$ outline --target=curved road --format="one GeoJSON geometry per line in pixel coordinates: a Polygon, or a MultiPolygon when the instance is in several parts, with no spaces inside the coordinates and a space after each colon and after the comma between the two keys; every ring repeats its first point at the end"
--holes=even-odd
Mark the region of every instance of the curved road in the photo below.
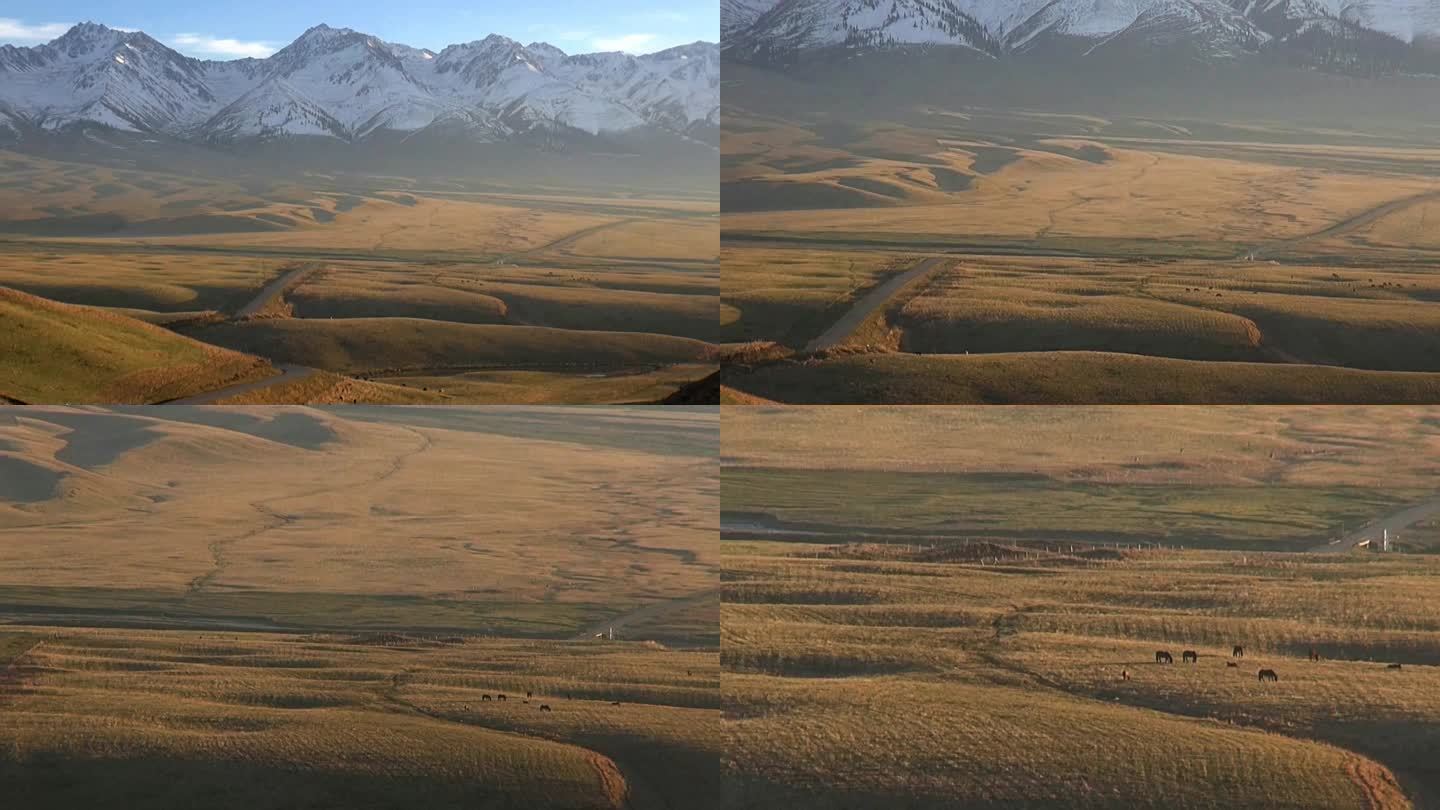
{"type": "Polygon", "coordinates": [[[317,369],[291,364],[276,364],[276,368],[280,371],[280,375],[246,383],[236,384],[212,391],[177,399],[169,400],[158,404],[202,405],[213,404],[220,400],[252,391],[271,387],[277,384],[300,380],[317,373],[317,369]]]}
{"type": "Polygon", "coordinates": [[[803,351],[813,353],[835,348],[846,340],[871,316],[885,305],[907,285],[940,269],[948,260],[942,256],[920,260],[907,271],[891,278],[873,289],[859,300],[850,310],[828,329],[809,343],[803,351]]]}
{"type": "Polygon", "coordinates": [[[1346,552],[1358,547],[1360,543],[1368,539],[1378,544],[1384,530],[1388,530],[1393,534],[1422,520],[1440,515],[1440,494],[1429,500],[1409,506],[1375,520],[1335,541],[1311,549],[1312,552],[1346,552]]]}

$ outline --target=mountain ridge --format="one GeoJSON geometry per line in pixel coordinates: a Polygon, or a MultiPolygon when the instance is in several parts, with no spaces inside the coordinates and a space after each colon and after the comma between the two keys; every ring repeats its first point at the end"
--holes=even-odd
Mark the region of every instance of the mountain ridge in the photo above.
{"type": "Polygon", "coordinates": [[[642,132],[710,142],[719,122],[719,45],[697,42],[639,56],[621,53],[571,54],[544,42],[526,45],[499,35],[434,51],[387,42],[367,33],[322,24],[311,27],[283,49],[263,59],[205,60],[184,56],[141,31],[122,31],[88,21],[75,26],[53,41],[32,47],[0,46],[0,141],[88,125],[207,142],[310,136],[359,141],[383,130],[406,133],[459,124],[475,141],[507,141],[540,132],[596,136],[642,132]]]}
{"type": "Polygon", "coordinates": [[[1289,59],[1339,71],[1379,73],[1416,69],[1440,71],[1440,5],[1430,0],[725,0],[722,6],[722,47],[728,58],[755,61],[782,61],[809,51],[931,46],[965,47],[996,58],[1067,50],[1087,54],[1137,45],[1156,49],[1184,45],[1189,53],[1215,58],[1282,50],[1289,59]]]}

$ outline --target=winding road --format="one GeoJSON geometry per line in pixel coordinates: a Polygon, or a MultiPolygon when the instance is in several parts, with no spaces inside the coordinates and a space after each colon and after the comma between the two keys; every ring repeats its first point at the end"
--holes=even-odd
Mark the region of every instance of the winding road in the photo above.
{"type": "Polygon", "coordinates": [[[913,282],[939,270],[948,260],[943,257],[934,257],[920,260],[908,270],[889,279],[873,289],[856,302],[852,308],[828,329],[805,346],[805,352],[813,353],[832,349],[844,343],[865,321],[882,308],[903,289],[913,282]]]}
{"type": "Polygon", "coordinates": [[[167,401],[161,404],[197,405],[214,404],[220,400],[252,391],[271,387],[280,383],[298,381],[317,373],[317,369],[291,364],[276,364],[275,366],[282,374],[246,383],[242,383],[187,397],[167,401]]]}
{"type": "Polygon", "coordinates": [[[1349,551],[1359,546],[1362,542],[1369,540],[1378,543],[1384,531],[1388,530],[1393,534],[1417,522],[1440,515],[1440,494],[1426,501],[1408,506],[1372,521],[1363,527],[1329,543],[1312,548],[1312,552],[1332,553],[1349,551]]]}

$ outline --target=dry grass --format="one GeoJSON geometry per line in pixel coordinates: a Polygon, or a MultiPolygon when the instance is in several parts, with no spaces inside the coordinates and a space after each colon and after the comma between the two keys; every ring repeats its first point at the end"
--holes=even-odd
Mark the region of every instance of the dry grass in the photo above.
{"type": "Polygon", "coordinates": [[[1126,354],[1086,352],[1021,352],[974,355],[852,354],[763,367],[751,371],[735,370],[727,375],[727,385],[744,394],[774,401],[801,404],[907,403],[912,404],[1277,404],[1440,403],[1440,374],[1419,372],[1386,372],[1299,364],[1195,361],[1126,354]]]}
{"type": "Polygon", "coordinates": [[[100,402],[134,404],[158,402],[271,376],[275,371],[259,357],[204,344],[147,323],[98,309],[62,304],[0,287],[0,343],[7,347],[0,355],[0,390],[6,397],[27,403],[100,402]]]}
{"type": "Polygon", "coordinates": [[[31,807],[126,806],[294,807],[297,801],[325,805],[465,807],[660,807],[698,789],[713,802],[718,786],[718,671],[714,653],[671,652],[636,644],[600,645],[396,636],[281,636],[253,634],[42,629],[44,643],[24,656],[13,677],[0,685],[0,702],[9,720],[0,732],[0,780],[31,807]],[[504,704],[481,698],[508,691],[504,704]]]}
{"type": "Polygon", "coordinates": [[[62,606],[95,617],[201,618],[270,626],[459,628],[533,636],[569,637],[588,625],[639,608],[715,589],[718,415],[712,410],[664,412],[598,408],[577,412],[522,409],[425,409],[177,408],[126,414],[37,408],[1,427],[5,481],[0,487],[0,587],[10,608],[42,613],[62,606]]]}
{"type": "Polygon", "coordinates": [[[1255,565],[1234,568],[1226,556],[1157,551],[1074,568],[1017,559],[1002,566],[797,559],[790,544],[746,543],[727,546],[727,576],[736,584],[789,587],[789,595],[760,603],[727,601],[723,611],[728,770],[746,807],[815,796],[814,807],[947,806],[958,798],[968,806],[1198,807],[1244,803],[1267,807],[1367,807],[1356,771],[1377,777],[1380,806],[1407,807],[1389,773],[1419,788],[1440,778],[1426,754],[1440,707],[1428,685],[1440,660],[1440,631],[1423,607],[1434,566],[1415,560],[1372,565],[1363,558],[1341,564],[1250,557],[1255,565]],[[1199,649],[1201,664],[1168,667],[1152,664],[1154,649],[1199,649]],[[1223,666],[1231,642],[1246,644],[1248,654],[1239,671],[1223,666]],[[1277,668],[1282,682],[1258,689],[1255,668],[1277,668]],[[1312,645],[1328,659],[1317,666],[1303,660],[1312,645]],[[1401,674],[1369,661],[1404,660],[1401,674]],[[1422,596],[1400,596],[1419,584],[1422,596]]]}

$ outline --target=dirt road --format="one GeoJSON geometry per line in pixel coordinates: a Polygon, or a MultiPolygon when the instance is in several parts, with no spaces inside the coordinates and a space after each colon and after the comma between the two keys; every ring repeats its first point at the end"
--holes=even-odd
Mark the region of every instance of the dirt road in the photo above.
{"type": "Polygon", "coordinates": [[[1413,206],[1427,202],[1440,201],[1440,192],[1428,192],[1413,196],[1391,201],[1348,218],[1315,232],[1255,247],[1240,253],[1238,258],[1250,258],[1254,260],[1267,259],[1276,252],[1310,241],[1335,237],[1361,229],[1385,217],[1413,206]]]}
{"type": "Polygon", "coordinates": [[[280,375],[261,380],[238,384],[208,392],[178,399],[170,400],[162,404],[202,405],[215,403],[220,400],[255,390],[267,388],[281,383],[301,380],[318,372],[315,368],[286,364],[279,364],[275,367],[281,371],[280,375]]]}
{"type": "Polygon", "coordinates": [[[263,288],[254,299],[235,313],[234,319],[238,320],[253,317],[259,314],[271,303],[284,293],[298,285],[311,275],[319,270],[318,265],[306,264],[291,269],[272,281],[263,288]]]}
{"type": "Polygon", "coordinates": [[[575,640],[590,639],[601,633],[606,633],[612,628],[618,631],[630,624],[660,617],[669,613],[685,609],[712,599],[717,599],[720,592],[718,588],[671,600],[649,604],[595,624],[584,629],[575,636],[575,640]]]}
{"type": "Polygon", "coordinates": [[[1440,516],[1440,495],[1429,500],[1409,506],[1377,519],[1333,542],[1312,548],[1311,552],[1344,552],[1356,548],[1362,541],[1369,540],[1378,545],[1385,530],[1389,530],[1392,535],[1417,522],[1431,517],[1440,516]]]}
{"type": "Polygon", "coordinates": [[[812,353],[831,349],[841,344],[848,338],[870,317],[884,306],[905,287],[911,283],[940,269],[948,260],[942,256],[920,260],[908,270],[890,279],[873,289],[859,300],[845,315],[822,334],[807,344],[804,351],[812,353]]]}

